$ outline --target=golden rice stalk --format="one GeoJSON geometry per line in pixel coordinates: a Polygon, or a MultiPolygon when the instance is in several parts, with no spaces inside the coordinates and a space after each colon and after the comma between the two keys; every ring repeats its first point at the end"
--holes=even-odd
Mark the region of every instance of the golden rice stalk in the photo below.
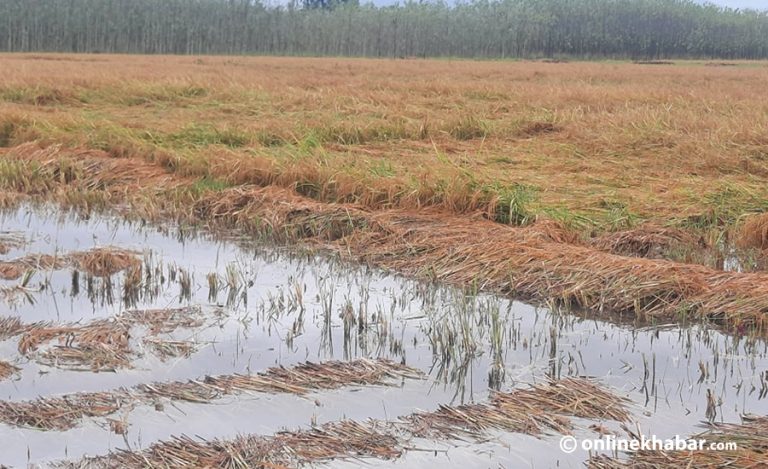
{"type": "Polygon", "coordinates": [[[763,250],[768,249],[768,213],[761,213],[763,214],[753,215],[747,218],[743,223],[737,235],[736,240],[738,246],[744,248],[753,248],[763,250]]]}
{"type": "Polygon", "coordinates": [[[604,455],[591,457],[587,466],[592,469],[634,469],[689,468],[717,469],[721,468],[750,469],[764,468],[768,462],[768,417],[744,415],[741,424],[707,424],[709,429],[690,438],[697,440],[704,440],[704,450],[643,450],[635,452],[627,459],[620,459],[604,455]],[[738,445],[736,449],[709,450],[711,444],[734,444],[738,445]]]}
{"type": "Polygon", "coordinates": [[[2,360],[0,360],[0,381],[4,380],[17,373],[20,371],[20,368],[12,364],[2,360]]]}

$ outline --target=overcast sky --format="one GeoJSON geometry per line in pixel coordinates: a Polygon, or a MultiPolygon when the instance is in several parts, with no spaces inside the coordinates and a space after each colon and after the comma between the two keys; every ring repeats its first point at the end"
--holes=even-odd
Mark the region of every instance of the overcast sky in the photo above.
{"type": "MultiPolygon", "coordinates": [[[[768,10],[768,0],[694,0],[700,3],[712,3],[717,5],[730,7],[733,8],[748,8],[762,10],[768,10]]],[[[399,2],[397,0],[372,0],[375,5],[391,5],[399,2]]],[[[370,0],[360,0],[360,3],[366,3],[370,0]]],[[[403,3],[402,0],[399,3],[403,3]]]]}
{"type": "Polygon", "coordinates": [[[764,10],[768,10],[768,0],[711,0],[711,2],[717,5],[730,7],[733,8],[748,8],[764,10]]]}

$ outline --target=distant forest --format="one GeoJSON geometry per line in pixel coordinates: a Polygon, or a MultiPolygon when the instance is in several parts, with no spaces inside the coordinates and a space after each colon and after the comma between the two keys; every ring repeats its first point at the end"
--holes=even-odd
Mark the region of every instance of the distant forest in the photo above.
{"type": "Polygon", "coordinates": [[[356,4],[353,0],[307,0],[277,5],[251,0],[0,0],[0,51],[38,51],[169,54],[246,54],[404,57],[525,58],[554,57],[659,59],[670,58],[700,58],[755,59],[768,57],[768,12],[729,10],[711,5],[702,6],[689,0],[472,0],[455,4],[409,1],[398,6],[383,7],[356,4]]]}

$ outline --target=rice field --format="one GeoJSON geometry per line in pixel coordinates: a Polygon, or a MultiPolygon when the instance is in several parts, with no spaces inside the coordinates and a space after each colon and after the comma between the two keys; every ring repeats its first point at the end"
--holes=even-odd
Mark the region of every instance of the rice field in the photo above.
{"type": "Polygon", "coordinates": [[[767,140],[768,106],[759,93],[768,70],[762,62],[639,64],[612,62],[576,63],[0,54],[0,464],[12,467],[401,467],[760,467],[766,463],[768,399],[768,246],[767,140]],[[739,443],[730,451],[560,451],[560,439],[606,437],[634,439],[647,436],[739,443]]]}

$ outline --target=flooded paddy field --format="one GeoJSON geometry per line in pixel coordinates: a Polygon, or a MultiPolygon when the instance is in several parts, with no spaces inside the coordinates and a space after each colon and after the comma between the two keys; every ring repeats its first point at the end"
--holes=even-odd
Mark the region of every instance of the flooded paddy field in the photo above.
{"type": "MultiPolygon", "coordinates": [[[[337,467],[358,467],[362,458],[373,467],[421,467],[438,464],[448,467],[583,467],[590,455],[580,450],[568,454],[556,449],[563,434],[592,439],[606,432],[685,437],[702,431],[703,422],[740,422],[743,415],[768,415],[768,351],[764,340],[727,335],[701,325],[686,327],[671,324],[637,328],[535,307],[514,300],[401,277],[315,253],[254,244],[245,239],[130,222],[111,215],[80,216],[53,208],[25,206],[1,215],[0,350],[0,463],[14,467],[71,464],[76,467],[117,467],[132,461],[82,458],[112,454],[149,458],[146,448],[184,435],[197,444],[214,440],[235,441],[241,435],[259,436],[258,445],[284,465],[315,463],[337,467]],[[358,441],[358,446],[334,449],[333,441],[358,441]]],[[[189,454],[203,449],[182,445],[189,454]]]]}

